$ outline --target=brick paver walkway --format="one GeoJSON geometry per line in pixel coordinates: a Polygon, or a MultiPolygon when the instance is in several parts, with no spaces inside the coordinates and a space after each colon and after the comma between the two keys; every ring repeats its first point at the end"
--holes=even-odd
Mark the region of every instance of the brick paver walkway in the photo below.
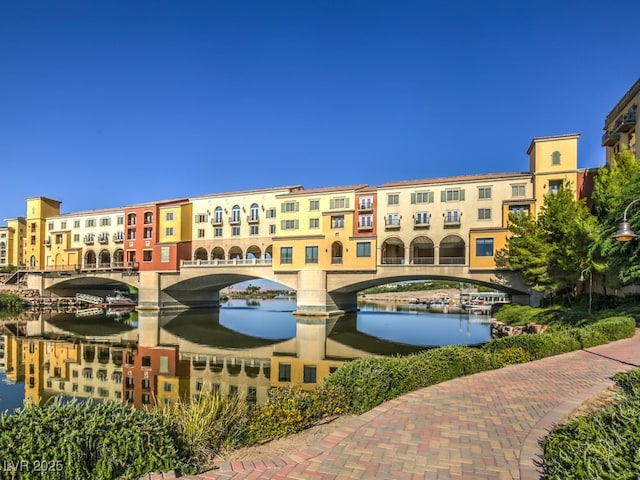
{"type": "MultiPolygon", "coordinates": [[[[180,478],[201,480],[208,479],[317,479],[321,480],[360,479],[410,479],[537,480],[541,477],[539,463],[541,453],[539,442],[556,423],[585,401],[613,384],[611,375],[640,364],[640,335],[637,331],[633,338],[545,359],[461,378],[422,389],[381,405],[328,436],[316,446],[287,457],[226,464],[219,469],[195,476],[185,476],[180,478]]],[[[172,472],[148,477],[160,479],[175,478],[172,472]]]]}

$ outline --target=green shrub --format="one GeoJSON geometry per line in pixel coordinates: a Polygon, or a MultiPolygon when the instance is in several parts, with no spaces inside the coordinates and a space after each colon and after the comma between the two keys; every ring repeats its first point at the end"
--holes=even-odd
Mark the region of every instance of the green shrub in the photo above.
{"type": "Polygon", "coordinates": [[[623,391],[623,396],[614,403],[591,415],[573,418],[567,423],[554,429],[543,441],[544,463],[544,478],[550,480],[579,479],[635,480],[640,477],[640,399],[638,395],[640,383],[640,374],[637,369],[629,372],[616,374],[614,378],[623,391]]]}
{"type": "Polygon", "coordinates": [[[522,348],[517,346],[507,347],[496,353],[502,361],[503,361],[505,365],[509,365],[529,362],[531,359],[531,355],[526,351],[522,348]]]}
{"type": "MultiPolygon", "coordinates": [[[[52,463],[46,479],[85,479],[138,478],[146,473],[156,471],[167,471],[183,464],[182,458],[175,446],[175,438],[170,424],[160,417],[135,410],[113,402],[97,403],[90,402],[82,403],[55,400],[40,407],[32,404],[12,413],[6,411],[0,414],[0,456],[2,460],[23,461],[32,466],[44,460],[52,463]]],[[[29,479],[43,478],[41,472],[25,471],[20,473],[20,478],[29,479]]]]}
{"type": "Polygon", "coordinates": [[[635,320],[631,317],[626,316],[624,317],[609,317],[602,320],[589,326],[592,329],[603,334],[609,341],[613,341],[628,338],[634,335],[636,326],[635,325],[635,320]]]}
{"type": "Polygon", "coordinates": [[[261,440],[274,438],[298,432],[310,427],[322,419],[343,414],[348,411],[349,398],[345,390],[339,386],[320,386],[312,391],[306,391],[298,387],[277,387],[270,390],[266,403],[256,406],[254,411],[250,418],[247,429],[247,439],[249,443],[261,440]]]}
{"type": "Polygon", "coordinates": [[[24,304],[18,295],[14,294],[0,294],[0,310],[8,310],[14,312],[19,312],[24,310],[24,304]]]}
{"type": "Polygon", "coordinates": [[[181,450],[187,452],[189,458],[196,464],[202,466],[210,465],[215,456],[226,449],[230,449],[240,446],[244,441],[248,419],[248,404],[237,395],[223,395],[218,392],[205,391],[193,399],[183,400],[156,408],[154,412],[161,416],[167,422],[173,425],[181,450]]]}
{"type": "Polygon", "coordinates": [[[608,341],[607,337],[601,332],[595,329],[588,327],[583,328],[579,328],[568,330],[568,331],[576,340],[580,344],[580,348],[588,348],[599,345],[606,344],[608,341]]]}
{"type": "Polygon", "coordinates": [[[507,348],[514,347],[520,347],[530,355],[531,360],[535,360],[580,349],[580,344],[569,330],[558,330],[551,332],[547,332],[540,334],[525,334],[508,337],[493,339],[486,343],[483,348],[488,352],[497,353],[507,348]]]}

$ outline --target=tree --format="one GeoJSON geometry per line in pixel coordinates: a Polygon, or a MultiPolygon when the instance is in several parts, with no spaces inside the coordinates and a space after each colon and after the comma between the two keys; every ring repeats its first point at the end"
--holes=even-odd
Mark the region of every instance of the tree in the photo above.
{"type": "Polygon", "coordinates": [[[537,291],[563,291],[570,293],[580,274],[581,270],[590,265],[589,255],[592,243],[599,233],[596,217],[591,214],[584,200],[576,200],[576,195],[570,183],[566,181],[556,193],[546,195],[541,209],[536,219],[524,213],[510,215],[509,226],[510,235],[505,247],[496,257],[496,262],[522,274],[526,285],[537,291]]]}
{"type": "MultiPolygon", "coordinates": [[[[600,168],[594,182],[593,200],[595,212],[601,225],[601,231],[592,248],[591,256],[596,270],[604,274],[605,286],[617,286],[640,281],[640,253],[635,242],[620,244],[613,236],[622,220],[624,209],[633,200],[640,197],[640,164],[631,152],[623,151],[616,154],[609,164],[600,168]]],[[[628,218],[632,228],[637,232],[640,227],[640,210],[631,208],[628,218]]]]}

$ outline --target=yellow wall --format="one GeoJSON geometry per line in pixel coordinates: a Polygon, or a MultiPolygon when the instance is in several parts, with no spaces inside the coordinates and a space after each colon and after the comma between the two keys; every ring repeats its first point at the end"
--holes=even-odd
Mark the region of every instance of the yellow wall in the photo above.
{"type": "Polygon", "coordinates": [[[496,269],[495,259],[495,255],[500,249],[505,248],[508,231],[505,229],[492,229],[494,230],[478,231],[471,231],[469,237],[469,269],[496,269]],[[489,238],[493,239],[493,254],[490,256],[480,256],[476,255],[476,240],[480,238],[489,238]]]}
{"type": "Polygon", "coordinates": [[[271,357],[271,385],[275,387],[281,387],[285,386],[298,385],[305,390],[312,390],[322,383],[329,376],[331,367],[338,368],[345,362],[334,360],[311,360],[313,361],[304,360],[293,357],[271,357]],[[304,383],[304,366],[312,366],[316,367],[316,383],[304,383]],[[280,364],[287,364],[291,366],[291,381],[285,382],[279,381],[280,364]]]}

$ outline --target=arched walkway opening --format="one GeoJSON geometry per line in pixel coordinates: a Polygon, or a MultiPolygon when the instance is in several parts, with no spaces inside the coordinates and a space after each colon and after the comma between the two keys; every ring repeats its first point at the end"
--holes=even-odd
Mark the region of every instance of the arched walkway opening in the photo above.
{"type": "Polygon", "coordinates": [[[211,260],[224,260],[225,256],[224,250],[220,247],[214,247],[211,253],[211,260]]]}
{"type": "Polygon", "coordinates": [[[237,246],[235,246],[230,248],[229,253],[229,259],[242,259],[243,257],[243,252],[241,248],[237,246]]]}
{"type": "Polygon", "coordinates": [[[404,243],[398,238],[392,237],[384,241],[381,248],[381,264],[404,264],[404,243]]]}
{"type": "Polygon", "coordinates": [[[102,268],[106,268],[111,266],[111,255],[109,251],[107,250],[102,250],[99,255],[99,267],[102,268]]]}
{"type": "Polygon", "coordinates": [[[253,259],[258,260],[260,259],[262,254],[261,250],[258,246],[252,245],[247,250],[247,259],[253,259]]]}
{"type": "Polygon", "coordinates": [[[443,265],[452,264],[465,264],[465,244],[462,238],[455,235],[449,235],[442,240],[439,247],[439,264],[443,265]]]}
{"type": "Polygon", "coordinates": [[[113,266],[116,267],[123,267],[124,265],[124,250],[120,249],[118,249],[114,252],[113,261],[113,266]]]}
{"type": "Polygon", "coordinates": [[[410,250],[410,263],[415,264],[420,264],[431,265],[435,263],[435,249],[434,242],[429,238],[425,236],[416,237],[411,243],[410,250]]]}
{"type": "Polygon", "coordinates": [[[194,255],[194,260],[208,260],[207,253],[206,249],[200,247],[195,250],[194,255]]]}
{"type": "Polygon", "coordinates": [[[97,260],[95,252],[91,250],[88,250],[85,255],[84,262],[84,267],[87,268],[96,268],[97,264],[97,260]]]}

